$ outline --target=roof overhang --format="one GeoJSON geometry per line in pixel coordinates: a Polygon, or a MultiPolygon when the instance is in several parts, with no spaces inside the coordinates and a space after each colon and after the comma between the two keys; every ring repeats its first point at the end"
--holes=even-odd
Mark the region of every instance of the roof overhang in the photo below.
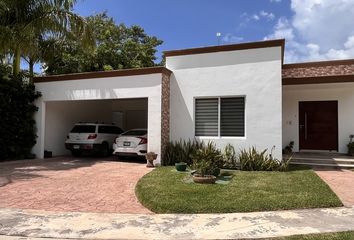
{"type": "Polygon", "coordinates": [[[50,76],[36,77],[33,79],[34,83],[48,82],[57,81],[80,80],[84,79],[105,78],[115,77],[130,76],[140,75],[157,74],[162,74],[171,75],[172,71],[171,71],[165,67],[151,67],[147,68],[130,69],[122,70],[106,71],[92,72],[78,73],[72,74],[54,75],[50,76]]]}
{"type": "Polygon", "coordinates": [[[165,57],[177,56],[186,55],[200,54],[211,53],[229,51],[243,50],[252,49],[262,48],[277,47],[281,47],[282,60],[284,59],[284,55],[285,39],[279,39],[275,40],[271,40],[254,42],[243,43],[228,45],[212,46],[208,47],[194,48],[177,50],[165,51],[163,52],[165,57]]]}

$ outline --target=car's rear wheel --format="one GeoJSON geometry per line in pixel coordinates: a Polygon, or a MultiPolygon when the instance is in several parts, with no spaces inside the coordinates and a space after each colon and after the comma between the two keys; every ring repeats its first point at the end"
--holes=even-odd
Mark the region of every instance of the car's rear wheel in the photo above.
{"type": "Polygon", "coordinates": [[[82,151],[80,150],[71,150],[72,155],[76,157],[80,157],[82,155],[82,151]]]}

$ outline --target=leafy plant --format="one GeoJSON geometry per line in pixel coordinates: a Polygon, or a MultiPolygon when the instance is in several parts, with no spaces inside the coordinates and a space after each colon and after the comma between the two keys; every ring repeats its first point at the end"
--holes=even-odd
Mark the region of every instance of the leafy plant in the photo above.
{"type": "Polygon", "coordinates": [[[209,175],[213,175],[219,170],[223,160],[222,155],[219,149],[217,149],[214,143],[210,142],[204,147],[200,148],[193,154],[192,159],[193,163],[192,164],[192,168],[197,171],[195,172],[198,174],[202,176],[209,175]]]}
{"type": "Polygon", "coordinates": [[[283,153],[285,154],[289,154],[293,153],[294,141],[292,141],[283,149],[283,153]]]}
{"type": "Polygon", "coordinates": [[[288,159],[284,161],[284,160],[281,161],[273,158],[272,154],[268,154],[266,149],[260,152],[254,147],[253,147],[246,150],[241,150],[241,152],[239,156],[240,170],[247,171],[286,171],[291,160],[291,158],[288,159]]]}
{"type": "Polygon", "coordinates": [[[0,160],[11,159],[15,159],[32,158],[31,149],[36,142],[35,127],[35,122],[33,118],[34,113],[37,111],[37,107],[33,103],[41,94],[35,91],[34,85],[26,82],[26,77],[22,74],[20,74],[15,77],[10,73],[11,69],[3,65],[0,69],[0,127],[0,160]]]}
{"type": "Polygon", "coordinates": [[[223,154],[223,168],[235,169],[238,167],[238,163],[235,150],[232,144],[227,144],[224,149],[223,154]]]}
{"type": "Polygon", "coordinates": [[[354,142],[352,142],[347,145],[348,149],[348,154],[352,156],[354,156],[354,142]]]}
{"type": "Polygon", "coordinates": [[[181,141],[173,142],[169,142],[166,147],[164,153],[162,160],[162,165],[168,166],[171,165],[175,165],[175,163],[184,162],[191,166],[192,162],[191,156],[196,152],[196,151],[204,146],[204,144],[205,143],[194,140],[189,140],[187,141],[183,140],[179,140],[181,141]]]}

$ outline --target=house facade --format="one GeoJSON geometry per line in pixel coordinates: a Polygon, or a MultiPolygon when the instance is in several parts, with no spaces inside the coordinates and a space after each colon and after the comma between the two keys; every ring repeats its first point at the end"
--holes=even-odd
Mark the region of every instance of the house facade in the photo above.
{"type": "Polygon", "coordinates": [[[36,87],[43,95],[37,102],[39,110],[35,117],[38,130],[38,139],[33,151],[38,157],[42,157],[45,150],[52,151],[54,156],[68,154],[64,147],[65,138],[74,123],[81,121],[93,121],[114,122],[123,128],[148,127],[148,150],[158,153],[158,161],[161,161],[165,145],[170,141],[197,139],[201,141],[213,141],[220,149],[230,142],[237,149],[255,146],[260,150],[267,149],[278,159],[282,159],[282,148],[293,141],[295,151],[330,151],[347,152],[346,145],[349,141],[349,135],[354,133],[354,60],[347,60],[315,63],[283,64],[285,40],[273,40],[268,41],[189,49],[165,52],[166,66],[150,68],[39,77],[34,80],[36,87]]]}

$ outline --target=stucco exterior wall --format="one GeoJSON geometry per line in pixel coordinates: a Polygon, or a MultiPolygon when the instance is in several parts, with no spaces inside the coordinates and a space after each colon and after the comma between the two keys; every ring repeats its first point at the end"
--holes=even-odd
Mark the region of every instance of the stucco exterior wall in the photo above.
{"type": "Polygon", "coordinates": [[[299,101],[338,101],[338,135],[339,141],[338,145],[340,153],[347,153],[347,145],[349,141],[349,135],[354,133],[354,83],[334,83],[332,84],[300,85],[288,86],[283,86],[283,147],[287,145],[290,141],[294,141],[294,151],[299,151],[299,120],[298,116],[299,112],[299,101]]]}
{"type": "Polygon", "coordinates": [[[103,122],[110,122],[112,117],[111,108],[111,101],[97,101],[91,100],[89,101],[64,101],[46,102],[45,129],[45,150],[52,152],[53,156],[57,156],[70,154],[70,151],[66,150],[64,144],[67,134],[72,128],[74,124],[81,121],[94,122],[98,121],[103,122]],[[90,108],[90,112],[86,110],[90,108]]]}
{"type": "MultiPolygon", "coordinates": [[[[37,143],[32,150],[38,157],[42,158],[45,145],[45,140],[46,118],[46,103],[53,101],[65,101],[88,100],[117,99],[148,98],[148,151],[153,151],[158,153],[157,163],[160,161],[161,145],[161,80],[161,73],[158,74],[151,74],[131,76],[126,76],[88,79],[63,81],[45,82],[35,84],[38,91],[42,92],[42,98],[35,103],[40,108],[35,117],[37,123],[38,133],[37,143]]],[[[94,111],[94,109],[87,108],[86,111],[94,111]]],[[[57,144],[63,144],[62,142],[57,144]]]]}
{"type": "Polygon", "coordinates": [[[279,159],[283,156],[281,154],[282,140],[282,115],[281,58],[281,47],[275,47],[213,53],[166,57],[166,67],[173,71],[170,80],[171,97],[170,108],[170,137],[172,141],[176,141],[180,139],[191,139],[195,138],[194,107],[195,98],[202,97],[212,97],[245,96],[245,130],[246,132],[245,137],[200,137],[201,140],[206,141],[212,140],[216,143],[218,147],[222,148],[228,143],[233,144],[236,150],[256,146],[259,150],[266,149],[271,150],[274,145],[276,147],[272,154],[279,159]]]}

